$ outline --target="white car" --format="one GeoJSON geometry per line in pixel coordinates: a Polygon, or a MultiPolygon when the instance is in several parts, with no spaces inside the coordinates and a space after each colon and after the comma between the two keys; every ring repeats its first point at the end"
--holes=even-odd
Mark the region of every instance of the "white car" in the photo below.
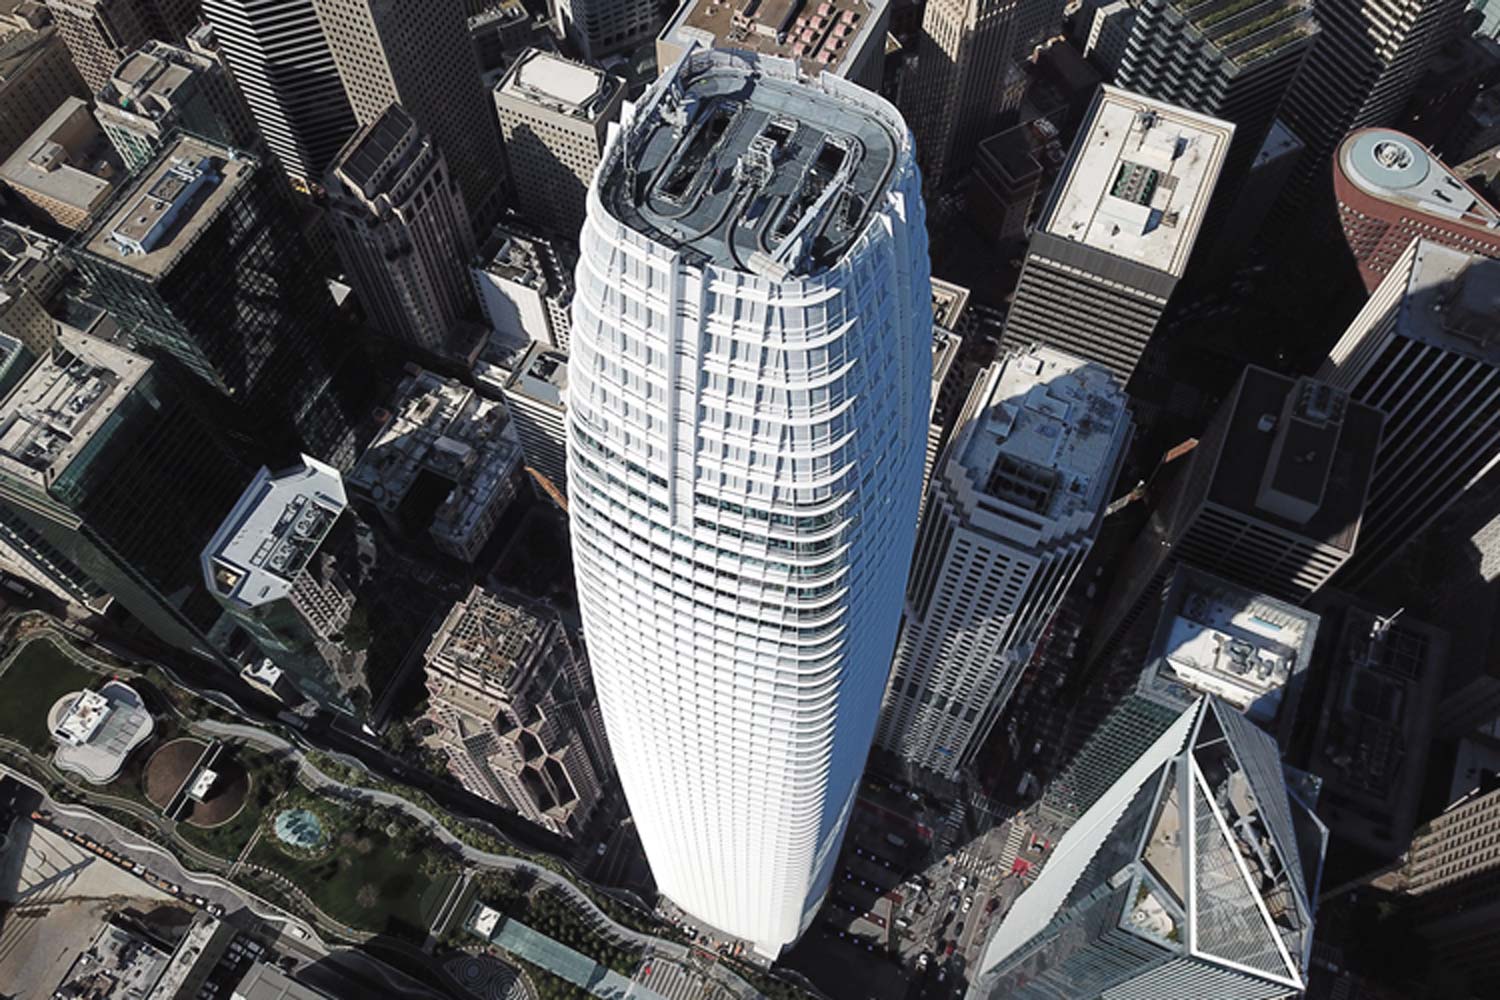
{"type": "Polygon", "coordinates": [[[973,899],[972,895],[965,898],[962,905],[962,913],[969,913],[973,903],[973,899]]]}

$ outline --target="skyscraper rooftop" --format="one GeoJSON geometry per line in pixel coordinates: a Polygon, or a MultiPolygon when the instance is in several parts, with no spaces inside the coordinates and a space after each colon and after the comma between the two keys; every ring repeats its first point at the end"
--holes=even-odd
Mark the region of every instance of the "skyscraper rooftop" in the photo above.
{"type": "Polygon", "coordinates": [[[1235,129],[1231,123],[1104,85],[1081,135],[1075,142],[1061,185],[1053,194],[1042,230],[1178,278],[1184,272],[1235,129]]]}
{"type": "Polygon", "coordinates": [[[1108,370],[1049,347],[1038,347],[1006,357],[990,397],[977,422],[963,429],[958,458],[981,493],[1054,520],[1099,507],[1100,494],[1110,488],[1124,403],[1121,388],[1108,370]]]}
{"type": "Polygon", "coordinates": [[[810,82],[797,82],[791,62],[769,58],[753,62],[715,51],[709,57],[679,62],[650,92],[611,147],[600,173],[600,197],[608,213],[626,225],[707,264],[776,276],[821,270],[835,264],[864,231],[872,210],[887,195],[900,151],[909,140],[904,123],[889,106],[856,86],[825,74],[810,82]]]}
{"type": "Polygon", "coordinates": [[[560,113],[589,121],[593,121],[608,104],[621,85],[620,81],[606,73],[589,65],[573,61],[539,49],[530,49],[521,55],[495,87],[496,93],[519,100],[541,105],[560,113]]]}
{"type": "Polygon", "coordinates": [[[1483,360],[1490,364],[1500,366],[1500,327],[1494,320],[1500,313],[1500,261],[1477,256],[1423,239],[1418,243],[1405,295],[1400,301],[1397,322],[1401,334],[1419,342],[1483,360]]]}
{"type": "Polygon", "coordinates": [[[1370,128],[1353,131],[1340,145],[1337,156],[1338,168],[1350,181],[1367,194],[1409,211],[1434,216],[1488,230],[1500,229],[1500,212],[1486,202],[1448,167],[1413,138],[1393,129],[1370,128]]]}
{"type": "Polygon", "coordinates": [[[7,399],[0,413],[0,468],[8,475],[31,482],[43,490],[83,451],[114,410],[150,368],[151,362],[129,351],[61,324],[57,336],[58,350],[40,361],[7,399]]]}
{"type": "Polygon", "coordinates": [[[113,209],[91,232],[85,245],[88,251],[154,279],[166,273],[195,241],[199,232],[235,194],[246,175],[254,168],[254,161],[228,157],[227,149],[182,135],[162,152],[151,166],[142,172],[135,185],[115,198],[113,209]]]}
{"type": "Polygon", "coordinates": [[[297,576],[317,550],[349,503],[338,470],[305,455],[300,465],[281,474],[262,469],[221,526],[203,554],[208,587],[231,600],[253,608],[287,597],[297,576]]]}

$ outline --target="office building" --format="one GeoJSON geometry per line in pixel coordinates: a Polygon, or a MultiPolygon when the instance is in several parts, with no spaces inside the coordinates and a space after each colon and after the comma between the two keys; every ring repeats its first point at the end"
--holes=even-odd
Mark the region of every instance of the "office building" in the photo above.
{"type": "MultiPolygon", "coordinates": [[[[1391,616],[1351,605],[1347,608],[1330,658],[1328,682],[1308,768],[1323,781],[1317,811],[1346,858],[1367,861],[1367,868],[1395,860],[1410,844],[1426,782],[1428,753],[1434,737],[1435,711],[1441,696],[1448,635],[1404,613],[1391,616]]],[[[1344,870],[1361,870],[1357,864],[1344,870]]]]}
{"type": "Polygon", "coordinates": [[[66,326],[59,328],[56,348],[28,374],[0,407],[0,537],[43,576],[80,603],[96,604],[107,594],[162,642],[209,659],[218,657],[205,638],[219,616],[219,608],[203,589],[196,556],[232,503],[245,473],[191,404],[191,398],[156,362],[66,326]]]}
{"type": "Polygon", "coordinates": [[[35,4],[23,4],[0,13],[0,162],[10,156],[67,97],[87,98],[89,93],[45,8],[35,4]]]}
{"type": "Polygon", "coordinates": [[[371,699],[364,668],[365,650],[345,636],[357,602],[374,571],[377,557],[373,535],[353,511],[337,469],[303,455],[295,466],[275,471],[261,468],[200,554],[205,587],[301,694],[324,708],[352,715],[369,708],[371,699]]]}
{"type": "Polygon", "coordinates": [[[566,351],[569,343],[570,309],[573,296],[573,274],[577,258],[577,246],[572,241],[545,237],[511,222],[496,224],[472,268],[472,276],[478,295],[480,308],[490,328],[493,340],[520,346],[533,341],[566,351]]]}
{"type": "Polygon", "coordinates": [[[1328,167],[1341,140],[1352,131],[1368,126],[1394,124],[1432,60],[1456,33],[1466,0],[1327,0],[1316,5],[1320,33],[1277,113],[1307,148],[1282,195],[1280,212],[1292,213],[1311,197],[1328,204],[1328,167]]]}
{"type": "Polygon", "coordinates": [[[493,96],[517,202],[526,217],[544,228],[573,240],[581,229],[586,212],[586,193],[600,158],[609,125],[617,119],[624,94],[624,83],[604,71],[532,48],[521,55],[494,88],[493,96]]]}
{"type": "Polygon", "coordinates": [[[1318,32],[1311,0],[1253,0],[1249,3],[1215,4],[1192,0],[1145,0],[1133,6],[1128,34],[1120,51],[1113,83],[1132,92],[1229,121],[1236,127],[1220,187],[1237,188],[1270,129],[1279,106],[1318,32]]]}
{"type": "Polygon", "coordinates": [[[410,535],[425,531],[440,552],[470,563],[477,558],[516,491],[523,455],[502,403],[482,399],[459,382],[412,366],[400,385],[380,430],[345,480],[349,490],[372,505],[395,530],[410,535]]]}
{"type": "Polygon", "coordinates": [[[922,481],[923,496],[919,505],[919,515],[925,510],[927,488],[939,455],[948,438],[956,413],[942,405],[945,395],[952,395],[951,388],[961,381],[961,367],[958,363],[963,342],[962,338],[935,323],[933,328],[931,393],[928,430],[922,481]]]}
{"type": "Polygon", "coordinates": [[[85,101],[68,96],[0,167],[0,179],[31,212],[38,223],[68,230],[81,230],[108,201],[121,177],[121,166],[85,101]]]}
{"type": "Polygon", "coordinates": [[[260,160],[183,134],[140,171],[71,250],[93,296],[141,351],[172,359],[237,406],[242,424],[254,425],[249,437],[262,446],[297,447],[336,465],[346,461],[353,428],[363,412],[359,402],[332,381],[350,346],[323,278],[307,265],[310,253],[298,230],[286,186],[260,160]]]}
{"type": "Polygon", "coordinates": [[[649,89],[611,141],[592,190],[575,298],[568,385],[568,476],[574,562],[584,629],[622,784],[659,889],[696,918],[773,956],[806,929],[827,890],[871,738],[895,634],[915,525],[929,407],[931,296],[923,210],[910,136],[897,111],[877,96],[830,73],[800,80],[789,62],[712,50],[691,53],[649,89]]]}
{"type": "Polygon", "coordinates": [[[498,135],[494,111],[484,91],[462,6],[455,3],[433,4],[424,0],[313,0],[356,120],[365,126],[378,119],[392,103],[400,105],[446,160],[473,220],[492,219],[506,190],[506,163],[498,135]]]}
{"type": "Polygon", "coordinates": [[[727,48],[794,60],[806,75],[830,72],[877,92],[881,89],[891,0],[829,0],[816,5],[777,0],[769,3],[747,4],[720,3],[715,0],[683,0],[655,41],[658,72],[663,73],[694,45],[704,48],[727,48]]]}
{"type": "Polygon", "coordinates": [[[534,17],[520,0],[494,0],[467,16],[467,28],[470,40],[474,48],[480,72],[486,75],[503,71],[524,51],[537,46],[556,48],[556,40],[547,17],[539,15],[534,17]]]}
{"type": "Polygon", "coordinates": [[[1314,914],[1327,835],[1300,796],[1287,787],[1275,741],[1212,696],[1196,699],[1058,841],[1044,870],[1012,906],[988,942],[968,995],[972,1000],[1101,1000],[1108,997],[1212,997],[1216,1000],[1280,1000],[1301,995],[1310,973],[1314,914]]]}
{"type": "Polygon", "coordinates": [[[1008,700],[1040,636],[1093,545],[1132,429],[1123,391],[1108,370],[1046,347],[1010,353],[983,372],[975,383],[929,491],[914,557],[903,623],[877,734],[878,744],[911,765],[953,780],[972,760],[1008,700]]]}
{"type": "Polygon", "coordinates": [[[294,185],[304,191],[320,184],[328,165],[356,128],[355,118],[311,0],[202,0],[202,17],[213,29],[216,48],[231,71],[260,134],[294,185]]]}
{"type": "Polygon", "coordinates": [[[1320,615],[1185,565],[1178,565],[1162,596],[1149,645],[1138,653],[1133,648],[1118,655],[1108,674],[1093,681],[1092,701],[1075,716],[1084,729],[1081,740],[1065,739],[1057,758],[1067,762],[1048,783],[1039,814],[1052,823],[1069,826],[1085,813],[1198,697],[1211,694],[1271,735],[1284,750],[1290,748],[1302,692],[1321,622],[1320,615]],[[1085,717],[1097,714],[1096,725],[1085,717]]]}
{"type": "Polygon", "coordinates": [[[127,57],[114,71],[97,95],[95,116],[128,170],[138,168],[153,160],[165,139],[178,128],[232,148],[249,148],[257,142],[255,128],[223,66],[210,57],[154,40],[127,57]]]}
{"type": "Polygon", "coordinates": [[[594,63],[610,55],[630,53],[651,39],[660,25],[659,5],[626,0],[558,0],[553,8],[556,28],[580,58],[594,63]]]}
{"type": "Polygon", "coordinates": [[[340,258],[369,324],[388,335],[437,356],[451,354],[459,323],[474,305],[474,289],[462,264],[474,254],[474,237],[461,191],[448,181],[450,174],[443,155],[400,105],[392,105],[356,133],[335,159],[325,179],[331,222],[340,258]]]}
{"type": "Polygon", "coordinates": [[[1361,550],[1348,571],[1351,582],[1368,577],[1500,462],[1500,423],[1494,412],[1500,401],[1500,333],[1495,320],[1500,284],[1500,263],[1425,240],[1414,241],[1394,264],[1320,369],[1319,377],[1385,415],[1385,427],[1363,519],[1361,550]]]}
{"type": "Polygon", "coordinates": [[[1021,276],[1007,316],[1003,339],[1007,347],[1043,343],[1110,368],[1123,382],[1129,379],[1189,261],[1235,130],[1233,124],[1106,85],[1101,87],[1031,238],[1021,276]]]}
{"type": "Polygon", "coordinates": [[[1351,133],[1340,145],[1333,162],[1333,184],[1344,234],[1368,292],[1373,292],[1390,271],[1402,261],[1411,242],[1419,238],[1471,254],[1500,258],[1500,212],[1413,138],[1392,129],[1368,128],[1351,133]]]}
{"type": "Polygon", "coordinates": [[[452,608],[425,651],[428,718],[436,728],[426,742],[445,753],[454,776],[473,794],[515,810],[526,819],[560,835],[572,837],[582,833],[602,799],[609,761],[587,665],[573,648],[560,621],[549,610],[530,607],[477,586],[452,608]]]}
{"type": "Polygon", "coordinates": [[[914,74],[902,84],[902,109],[915,134],[924,185],[929,191],[953,182],[965,173],[981,140],[992,134],[1002,113],[1014,109],[1020,102],[1015,80],[1019,73],[1012,58],[1018,13],[1023,0],[930,0],[925,9],[914,74]]]}
{"type": "Polygon", "coordinates": [[[1092,656],[1097,659],[1121,643],[1168,580],[1175,565],[1184,563],[1263,594],[1298,603],[1323,586],[1351,557],[1364,538],[1363,515],[1381,442],[1382,414],[1343,390],[1307,377],[1294,380],[1251,365],[1187,457],[1174,462],[1154,486],[1156,507],[1115,573],[1103,601],[1092,656]]]}
{"type": "Polygon", "coordinates": [[[60,304],[64,289],[72,273],[72,268],[56,242],[34,231],[8,221],[0,220],[0,333],[16,341],[25,348],[33,360],[49,353],[54,343],[58,323],[50,312],[60,304]]]}
{"type": "Polygon", "coordinates": [[[90,93],[96,93],[104,87],[113,71],[129,55],[152,39],[180,43],[197,21],[199,0],[45,0],[58,29],[90,93]]]}
{"type": "Polygon", "coordinates": [[[979,145],[971,178],[965,193],[971,219],[989,239],[1003,247],[1017,245],[1026,239],[1034,218],[1038,193],[1049,189],[1065,159],[1066,151],[1061,144],[1057,127],[1048,118],[1037,118],[986,138],[979,145]]]}
{"type": "Polygon", "coordinates": [[[534,343],[527,351],[504,387],[503,397],[528,467],[535,474],[541,475],[562,495],[566,494],[566,394],[568,387],[568,355],[541,343],[534,343]]]}

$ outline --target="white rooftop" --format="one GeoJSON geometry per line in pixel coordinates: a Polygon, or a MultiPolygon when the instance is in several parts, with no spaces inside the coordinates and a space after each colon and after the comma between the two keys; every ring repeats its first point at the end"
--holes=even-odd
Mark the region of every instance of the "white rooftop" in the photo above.
{"type": "Polygon", "coordinates": [[[601,102],[595,99],[612,94],[615,86],[607,74],[591,66],[575,62],[542,50],[531,50],[521,56],[496,88],[500,93],[529,101],[538,101],[559,106],[582,117],[591,117],[601,102]]]}
{"type": "Polygon", "coordinates": [[[204,550],[202,564],[206,584],[215,594],[246,607],[259,607],[289,596],[296,578],[325,539],[349,501],[337,469],[304,455],[300,465],[275,473],[262,467],[204,550]]]}
{"type": "Polygon", "coordinates": [[[1235,127],[1231,123],[1105,85],[1100,90],[1070,155],[1070,163],[1056,189],[1043,230],[1176,277],[1183,273],[1224,162],[1235,127]]]}
{"type": "Polygon", "coordinates": [[[1500,214],[1438,159],[1430,154],[1417,140],[1393,129],[1368,128],[1353,132],[1344,139],[1338,150],[1338,165],[1344,176],[1367,194],[1393,204],[1481,229],[1493,230],[1500,226],[1500,214]]]}
{"type": "Polygon", "coordinates": [[[988,402],[968,429],[958,459],[984,494],[1056,520],[1083,509],[1103,508],[1103,494],[1110,486],[1115,464],[1129,421],[1123,390],[1108,370],[1051,347],[1040,346],[1010,354],[998,363],[988,402]]]}
{"type": "Polygon", "coordinates": [[[109,681],[96,692],[82,691],[65,695],[52,706],[48,719],[49,728],[58,744],[54,760],[59,769],[80,775],[93,784],[105,784],[116,778],[129,754],[147,740],[154,730],[154,720],[135,690],[120,681],[109,681]]]}

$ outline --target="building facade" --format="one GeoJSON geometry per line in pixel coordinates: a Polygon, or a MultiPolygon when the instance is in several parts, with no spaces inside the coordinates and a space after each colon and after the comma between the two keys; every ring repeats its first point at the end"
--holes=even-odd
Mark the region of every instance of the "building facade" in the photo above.
{"type": "Polygon", "coordinates": [[[196,556],[233,500],[246,472],[191,404],[191,395],[149,359],[66,326],[58,331],[56,348],[31,371],[0,408],[0,536],[46,577],[80,602],[95,604],[107,594],[160,641],[212,661],[219,656],[206,638],[219,616],[218,607],[203,588],[196,556]]]}
{"type": "Polygon", "coordinates": [[[1274,741],[1212,696],[1196,699],[1169,726],[1057,843],[1044,870],[1017,900],[990,938],[968,995],[971,1000],[1099,1000],[1110,997],[1212,997],[1227,1000],[1286,1000],[1303,994],[1311,967],[1315,903],[1327,836],[1300,797],[1289,790],[1274,741]]]}
{"type": "Polygon", "coordinates": [[[877,735],[878,744],[909,764],[953,780],[970,763],[1008,701],[1038,640],[1093,544],[1131,433],[1123,390],[1108,370],[1046,347],[1010,353],[992,365],[976,381],[928,495],[916,548],[904,619],[877,735]]]}
{"type": "Polygon", "coordinates": [[[1423,239],[1409,245],[1333,349],[1318,375],[1385,416],[1385,425],[1361,530],[1360,552],[1347,572],[1351,582],[1367,578],[1500,462],[1500,332],[1495,323],[1495,303],[1500,284],[1500,263],[1423,239]]]}
{"type": "Polygon", "coordinates": [[[115,69],[126,57],[153,38],[178,44],[195,25],[198,14],[198,0],[45,0],[61,35],[90,93],[96,93],[104,86],[115,69]]]}
{"type": "Polygon", "coordinates": [[[27,9],[23,7],[0,16],[0,161],[10,156],[67,97],[87,98],[89,93],[51,19],[44,8],[27,9]]]}
{"type": "Polygon", "coordinates": [[[442,154],[401,107],[394,104],[356,133],[335,159],[325,179],[331,222],[340,258],[368,321],[379,331],[437,356],[447,355],[459,323],[474,306],[474,289],[462,264],[474,254],[474,238],[463,196],[442,154]]]}
{"type": "Polygon", "coordinates": [[[1366,290],[1373,293],[1392,268],[1402,263],[1413,240],[1422,239],[1467,253],[1500,258],[1500,212],[1413,138],[1390,128],[1367,128],[1351,133],[1340,145],[1333,161],[1333,183],[1345,238],[1358,265],[1366,290]]]}
{"type": "Polygon", "coordinates": [[[326,169],[357,126],[311,0],[202,0],[202,16],[213,29],[216,48],[231,71],[259,132],[293,184],[305,191],[320,183],[326,169]]]}
{"type": "Polygon", "coordinates": [[[534,475],[539,474],[565,496],[567,488],[566,461],[566,394],[568,390],[568,357],[566,353],[538,343],[531,346],[504,387],[503,397],[528,467],[534,475]]]}
{"type": "Polygon", "coordinates": [[[476,57],[468,36],[466,16],[459,3],[432,4],[423,0],[312,0],[355,117],[362,126],[377,120],[391,104],[400,104],[421,131],[428,135],[451,169],[472,219],[491,219],[505,194],[507,171],[493,110],[483,90],[476,57]]]}
{"type": "Polygon", "coordinates": [[[1097,94],[1030,241],[1002,338],[1007,347],[1043,343],[1110,368],[1123,381],[1129,380],[1172,293],[1186,269],[1236,129],[1233,124],[1106,85],[1097,94]]]}
{"type": "Polygon", "coordinates": [[[359,714],[371,704],[364,668],[364,650],[353,648],[344,638],[362,588],[373,572],[376,556],[373,536],[353,512],[337,469],[304,455],[297,465],[274,472],[262,467],[203,550],[201,560],[204,585],[267,658],[287,675],[300,693],[323,708],[346,714],[359,714]]]}
{"type": "Polygon", "coordinates": [[[323,278],[306,265],[311,254],[300,234],[284,183],[256,158],[184,135],[167,147],[123,189],[94,224],[71,248],[92,296],[144,352],[171,359],[236,406],[243,424],[254,424],[247,440],[299,448],[336,465],[347,463],[353,429],[364,410],[358,393],[334,382],[351,347],[323,278]],[[256,282],[257,295],[244,295],[240,279],[256,282]]]}
{"type": "Polygon", "coordinates": [[[617,119],[624,94],[624,83],[604,71],[532,48],[521,55],[495,87],[493,95],[517,201],[526,217],[549,231],[573,240],[582,228],[586,212],[586,193],[602,152],[608,126],[617,119]]]}
{"type": "Polygon", "coordinates": [[[895,634],[915,526],[928,412],[931,312],[924,215],[910,136],[894,107],[834,74],[798,79],[790,62],[714,50],[691,53],[651,87],[612,140],[590,194],[574,308],[568,387],[568,482],[575,571],[586,638],[620,778],[660,890],[695,917],[774,956],[807,928],[828,887],[873,732],[895,634]]]}
{"type": "Polygon", "coordinates": [[[657,5],[626,0],[557,0],[555,7],[555,28],[585,60],[596,61],[612,54],[629,52],[651,38],[660,23],[657,5]]]}
{"type": "Polygon", "coordinates": [[[465,599],[455,604],[425,651],[428,718],[436,728],[426,742],[445,753],[454,776],[472,793],[515,810],[526,819],[562,836],[580,836],[604,797],[604,783],[611,773],[590,672],[555,615],[475,586],[465,599]]]}
{"type": "Polygon", "coordinates": [[[223,65],[208,56],[154,40],[130,55],[115,69],[97,95],[95,116],[128,170],[149,164],[171,132],[180,128],[230,148],[249,149],[259,143],[255,127],[223,65]]]}
{"type": "Polygon", "coordinates": [[[569,343],[570,315],[573,292],[573,270],[577,260],[576,242],[546,237],[511,223],[497,224],[472,267],[472,274],[481,310],[490,327],[492,339],[512,346],[535,342],[566,351],[569,343]]]}
{"type": "Polygon", "coordinates": [[[1016,19],[1023,0],[932,0],[925,6],[915,73],[903,83],[902,109],[915,131],[924,185],[930,190],[960,178],[972,161],[980,142],[995,131],[993,127],[1002,112],[1015,108],[1008,100],[1017,71],[1012,55],[1016,37],[1016,19]]]}

